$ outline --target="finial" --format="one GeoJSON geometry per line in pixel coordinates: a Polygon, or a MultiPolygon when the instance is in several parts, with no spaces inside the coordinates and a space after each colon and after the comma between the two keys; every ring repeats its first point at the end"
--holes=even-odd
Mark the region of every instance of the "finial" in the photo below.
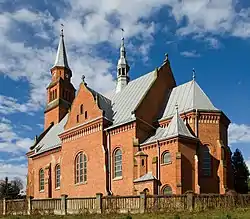
{"type": "Polygon", "coordinates": [[[175,107],[177,114],[178,112],[178,103],[176,102],[175,107]]]}
{"type": "Polygon", "coordinates": [[[65,30],[63,30],[64,26],[65,25],[61,24],[61,34],[62,38],[64,35],[63,31],[65,30]]]}
{"type": "Polygon", "coordinates": [[[122,28],[120,28],[122,32],[122,40],[124,40],[124,29],[122,28]]]}
{"type": "Polygon", "coordinates": [[[168,53],[165,53],[165,56],[164,63],[168,61],[169,61],[169,57],[168,53]]]}
{"type": "Polygon", "coordinates": [[[88,85],[87,84],[85,81],[85,77],[86,79],[85,75],[82,75],[81,80],[82,78],[82,83],[83,81],[84,85],[88,85]]]}
{"type": "Polygon", "coordinates": [[[193,77],[192,75],[193,79],[194,81],[196,77],[195,72],[196,74],[194,67],[192,71],[193,73],[193,77]]]}

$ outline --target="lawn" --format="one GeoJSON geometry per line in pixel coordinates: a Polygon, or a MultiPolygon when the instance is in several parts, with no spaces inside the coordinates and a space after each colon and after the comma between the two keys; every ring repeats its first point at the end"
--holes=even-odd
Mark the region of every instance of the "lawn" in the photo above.
{"type": "Polygon", "coordinates": [[[238,210],[226,211],[211,211],[195,213],[184,213],[174,214],[164,213],[166,214],[161,213],[157,214],[157,213],[148,214],[128,215],[129,214],[119,215],[112,214],[108,215],[92,215],[88,214],[73,216],[74,215],[60,216],[47,215],[41,216],[42,215],[33,216],[35,215],[29,216],[11,216],[1,217],[4,219],[58,219],[83,219],[81,218],[88,219],[156,219],[209,219],[250,219],[250,209],[236,209],[238,210]]]}

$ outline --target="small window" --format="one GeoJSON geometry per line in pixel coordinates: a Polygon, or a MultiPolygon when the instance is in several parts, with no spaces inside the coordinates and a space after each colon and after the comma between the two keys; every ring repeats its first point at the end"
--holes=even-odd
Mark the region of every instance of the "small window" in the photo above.
{"type": "Polygon", "coordinates": [[[42,169],[40,169],[39,174],[39,191],[44,191],[44,170],[42,169]]]}
{"type": "Polygon", "coordinates": [[[211,157],[210,152],[208,146],[209,145],[205,145],[204,149],[203,150],[203,163],[202,168],[204,177],[205,176],[210,176],[211,174],[211,157]]]}
{"type": "Polygon", "coordinates": [[[75,169],[75,182],[78,183],[82,183],[87,181],[87,159],[86,155],[81,152],[81,153],[78,154],[76,158],[75,169]]]}
{"type": "Polygon", "coordinates": [[[164,153],[163,151],[162,158],[162,164],[167,164],[171,163],[171,155],[169,151],[165,151],[164,153]]]}
{"type": "Polygon", "coordinates": [[[55,99],[57,99],[57,89],[55,89],[55,99]]]}
{"type": "Polygon", "coordinates": [[[85,111],[85,119],[89,118],[88,117],[87,111],[85,111]]]}
{"type": "Polygon", "coordinates": [[[78,124],[79,122],[79,115],[77,115],[76,120],[78,124]]]}
{"type": "Polygon", "coordinates": [[[125,68],[122,68],[122,75],[125,76],[125,68]]]}
{"type": "Polygon", "coordinates": [[[60,165],[58,165],[60,164],[56,165],[55,172],[56,175],[55,180],[55,187],[58,188],[60,187],[60,173],[61,173],[60,169],[60,165]]]}
{"type": "Polygon", "coordinates": [[[117,177],[121,177],[122,175],[122,153],[120,149],[117,149],[114,154],[114,175],[115,179],[117,177]]]}
{"type": "Polygon", "coordinates": [[[80,114],[83,114],[83,104],[81,104],[80,109],[80,114]]]}
{"type": "Polygon", "coordinates": [[[163,195],[172,195],[172,189],[169,185],[165,185],[167,186],[164,186],[162,191],[163,195]]]}
{"type": "Polygon", "coordinates": [[[144,166],[145,165],[144,160],[143,158],[142,160],[142,166],[144,166]]]}

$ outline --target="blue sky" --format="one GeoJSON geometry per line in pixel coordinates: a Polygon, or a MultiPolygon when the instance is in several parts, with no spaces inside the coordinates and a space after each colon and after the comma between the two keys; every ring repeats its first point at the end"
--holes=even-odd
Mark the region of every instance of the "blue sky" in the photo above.
{"type": "Polygon", "coordinates": [[[237,147],[241,149],[246,160],[250,165],[250,119],[249,115],[250,105],[250,76],[249,72],[250,48],[250,3],[246,0],[188,0],[184,1],[172,0],[64,0],[51,1],[45,0],[36,1],[26,0],[18,0],[12,1],[0,0],[0,152],[0,178],[7,176],[11,177],[18,176],[25,180],[27,168],[25,154],[32,143],[35,135],[42,131],[46,87],[50,80],[50,70],[54,61],[60,33],[60,23],[64,24],[65,39],[68,53],[69,64],[73,72],[73,83],[77,89],[84,73],[88,85],[101,92],[105,92],[114,88],[121,35],[120,27],[125,28],[125,39],[128,59],[131,66],[130,76],[133,79],[150,71],[161,65],[164,59],[164,54],[168,53],[174,75],[178,84],[184,83],[192,79],[192,68],[196,69],[196,80],[217,108],[222,109],[232,122],[229,129],[230,146],[234,151],[237,147]]]}

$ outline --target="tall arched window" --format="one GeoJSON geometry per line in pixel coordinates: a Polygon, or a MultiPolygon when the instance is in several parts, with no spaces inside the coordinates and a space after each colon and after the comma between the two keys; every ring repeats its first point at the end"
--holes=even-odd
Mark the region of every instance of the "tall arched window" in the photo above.
{"type": "Polygon", "coordinates": [[[162,153],[162,164],[167,164],[171,162],[171,155],[169,151],[166,151],[162,153]]]}
{"type": "Polygon", "coordinates": [[[120,149],[117,149],[114,154],[114,175],[115,179],[117,177],[121,177],[122,175],[122,153],[120,149]]]}
{"type": "Polygon", "coordinates": [[[205,145],[205,147],[203,149],[203,163],[202,168],[204,177],[205,176],[210,176],[211,174],[211,157],[210,152],[208,146],[209,145],[205,145]]]}
{"type": "Polygon", "coordinates": [[[39,191],[43,191],[44,189],[44,170],[42,169],[40,169],[39,174],[39,191]]]}
{"type": "Polygon", "coordinates": [[[55,187],[58,188],[60,187],[60,175],[61,173],[60,166],[58,163],[55,168],[55,187]]]}
{"type": "Polygon", "coordinates": [[[165,185],[162,190],[163,195],[172,195],[172,189],[169,185],[165,185]]]}
{"type": "Polygon", "coordinates": [[[80,109],[80,114],[83,114],[83,104],[81,104],[80,109]]]}
{"type": "Polygon", "coordinates": [[[75,183],[82,183],[87,181],[87,159],[86,155],[81,152],[77,155],[76,159],[75,168],[75,183]]]}

